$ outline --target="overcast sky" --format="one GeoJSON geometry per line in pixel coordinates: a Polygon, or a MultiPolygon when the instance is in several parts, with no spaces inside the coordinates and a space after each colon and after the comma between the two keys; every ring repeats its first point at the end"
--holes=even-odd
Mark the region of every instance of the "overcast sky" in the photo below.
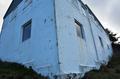
{"type": "Polygon", "coordinates": [[[3,17],[10,4],[12,0],[0,0],[0,31],[2,26],[3,21],[3,17]]]}
{"type": "MultiPolygon", "coordinates": [[[[108,28],[114,32],[119,33],[120,36],[120,0],[81,0],[85,3],[91,8],[94,13],[98,18],[103,25],[103,26],[108,28]]],[[[2,19],[12,0],[0,0],[0,29],[2,25],[3,19],[2,19]]]]}
{"type": "Polygon", "coordinates": [[[102,24],[105,28],[109,28],[111,30],[116,33],[119,33],[119,37],[120,35],[120,0],[81,0],[88,5],[89,5],[89,6],[98,18],[102,24]]]}

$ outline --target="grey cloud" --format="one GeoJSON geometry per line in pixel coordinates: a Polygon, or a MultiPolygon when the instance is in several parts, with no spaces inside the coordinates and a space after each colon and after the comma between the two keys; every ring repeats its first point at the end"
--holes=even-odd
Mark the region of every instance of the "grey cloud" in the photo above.
{"type": "Polygon", "coordinates": [[[96,8],[99,9],[97,8],[101,9],[99,8],[105,9],[109,3],[109,0],[81,0],[84,2],[88,4],[89,5],[91,6],[89,7],[96,8]]]}
{"type": "Polygon", "coordinates": [[[111,22],[112,23],[118,26],[120,26],[120,5],[118,4],[115,5],[115,6],[111,8],[111,12],[110,13],[109,18],[111,22]]]}
{"type": "Polygon", "coordinates": [[[1,29],[3,21],[3,17],[8,7],[12,0],[0,0],[0,32],[1,30],[1,29]]]}
{"type": "MultiPolygon", "coordinates": [[[[120,21],[119,23],[120,19],[120,5],[119,7],[120,3],[120,0],[81,0],[85,3],[88,4],[93,11],[101,22],[104,24],[107,23],[109,23],[109,25],[112,25],[107,27],[112,27],[110,29],[114,28],[115,29],[118,31],[120,31],[120,21]]],[[[0,17],[2,17],[3,17],[4,14],[8,6],[12,0],[5,0],[1,2],[1,0],[0,1],[0,17]]],[[[0,19],[1,21],[2,19],[1,18],[0,19]]]]}
{"type": "Polygon", "coordinates": [[[113,4],[112,5],[110,8],[110,10],[108,14],[109,14],[108,17],[109,23],[111,23],[112,30],[113,29],[115,29],[115,32],[119,33],[120,36],[120,1],[119,0],[115,0],[117,1],[113,4]]]}
{"type": "Polygon", "coordinates": [[[103,24],[108,23],[108,25],[111,25],[109,26],[105,26],[108,27],[112,27],[108,29],[113,29],[113,31],[120,33],[120,0],[81,0],[86,3],[87,3],[96,15],[98,18],[102,23],[103,24]]]}

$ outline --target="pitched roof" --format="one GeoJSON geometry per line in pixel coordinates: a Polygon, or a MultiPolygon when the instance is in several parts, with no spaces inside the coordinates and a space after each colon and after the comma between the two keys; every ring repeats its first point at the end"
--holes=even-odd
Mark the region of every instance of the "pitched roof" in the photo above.
{"type": "Polygon", "coordinates": [[[13,0],[8,9],[5,15],[4,16],[5,19],[17,6],[24,0],[13,0]]]}

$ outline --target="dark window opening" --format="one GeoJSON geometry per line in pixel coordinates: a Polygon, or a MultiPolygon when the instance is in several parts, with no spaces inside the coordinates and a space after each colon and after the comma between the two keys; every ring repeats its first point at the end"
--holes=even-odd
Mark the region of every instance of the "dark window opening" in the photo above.
{"type": "Polygon", "coordinates": [[[102,40],[101,36],[100,38],[99,36],[100,43],[103,49],[104,46],[102,40]]]}
{"type": "Polygon", "coordinates": [[[107,45],[108,49],[110,49],[109,45],[107,45]]]}
{"type": "Polygon", "coordinates": [[[22,41],[24,41],[30,38],[31,36],[31,30],[32,20],[29,20],[28,22],[23,25],[23,30],[22,41]]]}
{"type": "Polygon", "coordinates": [[[75,23],[77,35],[78,36],[84,39],[85,39],[85,32],[83,27],[82,24],[75,19],[75,23]]]}

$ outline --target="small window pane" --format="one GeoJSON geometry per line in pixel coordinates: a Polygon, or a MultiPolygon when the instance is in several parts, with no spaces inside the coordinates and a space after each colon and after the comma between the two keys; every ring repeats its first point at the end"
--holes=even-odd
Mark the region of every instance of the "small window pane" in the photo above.
{"type": "Polygon", "coordinates": [[[31,36],[31,20],[29,21],[23,25],[23,34],[22,41],[24,41],[30,38],[31,36]]]}

